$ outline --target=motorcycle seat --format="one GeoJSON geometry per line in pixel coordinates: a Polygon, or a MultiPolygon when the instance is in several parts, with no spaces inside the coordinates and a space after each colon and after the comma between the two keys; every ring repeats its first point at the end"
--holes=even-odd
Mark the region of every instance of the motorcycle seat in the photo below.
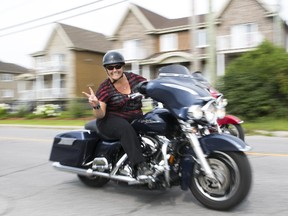
{"type": "Polygon", "coordinates": [[[100,139],[107,141],[117,141],[117,139],[109,137],[101,133],[96,123],[97,120],[95,119],[96,120],[92,120],[87,123],[86,123],[84,128],[87,130],[93,131],[97,133],[96,134],[100,137],[100,139]]]}

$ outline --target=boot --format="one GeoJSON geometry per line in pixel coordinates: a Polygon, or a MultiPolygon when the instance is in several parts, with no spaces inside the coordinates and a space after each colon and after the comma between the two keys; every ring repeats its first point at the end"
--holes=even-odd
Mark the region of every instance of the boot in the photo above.
{"type": "Polygon", "coordinates": [[[138,164],[138,170],[137,175],[140,176],[144,176],[142,175],[148,176],[153,174],[153,171],[151,170],[146,162],[141,162],[143,163],[138,164]]]}

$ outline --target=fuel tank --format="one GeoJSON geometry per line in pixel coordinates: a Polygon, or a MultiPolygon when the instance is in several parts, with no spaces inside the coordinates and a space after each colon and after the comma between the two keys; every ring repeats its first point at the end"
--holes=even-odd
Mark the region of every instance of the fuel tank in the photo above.
{"type": "Polygon", "coordinates": [[[179,127],[178,123],[176,119],[167,109],[163,108],[155,108],[150,112],[146,113],[143,117],[132,122],[132,125],[137,132],[141,134],[154,135],[159,135],[168,136],[166,137],[172,136],[178,131],[179,127]]]}

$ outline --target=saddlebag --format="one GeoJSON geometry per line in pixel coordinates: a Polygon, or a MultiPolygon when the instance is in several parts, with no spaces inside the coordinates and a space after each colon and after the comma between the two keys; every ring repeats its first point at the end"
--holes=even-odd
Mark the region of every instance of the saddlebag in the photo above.
{"type": "Polygon", "coordinates": [[[82,131],[72,131],[56,135],[53,144],[49,160],[52,161],[59,162],[63,165],[80,166],[92,160],[93,158],[96,145],[98,139],[96,133],[84,130],[82,131]]]}

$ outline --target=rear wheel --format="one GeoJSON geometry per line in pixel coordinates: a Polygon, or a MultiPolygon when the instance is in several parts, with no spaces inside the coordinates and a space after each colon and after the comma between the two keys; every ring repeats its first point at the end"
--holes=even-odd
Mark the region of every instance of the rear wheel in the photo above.
{"type": "Polygon", "coordinates": [[[100,176],[86,177],[88,176],[78,175],[78,179],[79,178],[81,182],[90,187],[101,187],[108,183],[110,179],[109,178],[105,178],[100,176]]]}
{"type": "Polygon", "coordinates": [[[212,209],[219,210],[227,210],[235,206],[241,202],[247,195],[250,190],[252,180],[252,176],[251,169],[249,162],[246,155],[242,152],[215,152],[207,158],[208,162],[218,182],[214,182],[210,179],[205,176],[198,164],[195,164],[193,171],[190,188],[191,191],[197,200],[205,206],[212,209]]]}

